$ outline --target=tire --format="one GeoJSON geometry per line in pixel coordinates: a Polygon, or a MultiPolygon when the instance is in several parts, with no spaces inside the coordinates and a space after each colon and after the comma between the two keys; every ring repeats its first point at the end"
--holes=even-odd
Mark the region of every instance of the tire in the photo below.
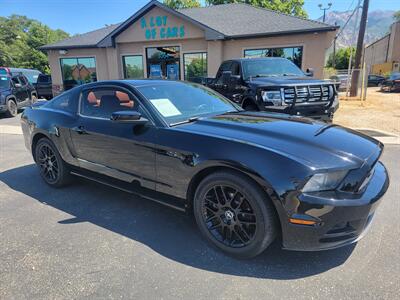
{"type": "Polygon", "coordinates": [[[248,104],[244,106],[244,109],[247,111],[259,111],[258,107],[254,104],[248,104]]]}
{"type": "Polygon", "coordinates": [[[254,257],[264,251],[274,240],[277,234],[277,220],[274,207],[266,194],[258,185],[248,178],[240,173],[227,171],[221,171],[212,174],[203,179],[197,188],[195,193],[193,206],[195,218],[201,233],[210,243],[226,253],[237,258],[244,259],[254,257]],[[224,205],[224,200],[227,200],[224,205]]]}
{"type": "Polygon", "coordinates": [[[66,185],[70,182],[71,178],[70,171],[68,166],[63,160],[54,144],[50,140],[46,138],[41,138],[37,143],[34,150],[34,155],[36,163],[39,169],[40,174],[44,181],[49,185],[53,187],[61,187],[66,185]]]}
{"type": "Polygon", "coordinates": [[[18,114],[18,108],[16,103],[15,100],[11,99],[7,101],[7,107],[6,116],[9,117],[16,117],[18,114]]]}

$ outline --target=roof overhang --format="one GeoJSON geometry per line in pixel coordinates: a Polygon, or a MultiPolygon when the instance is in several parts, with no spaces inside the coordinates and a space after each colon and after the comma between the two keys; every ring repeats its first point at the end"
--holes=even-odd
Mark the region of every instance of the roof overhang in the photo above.
{"type": "Polygon", "coordinates": [[[249,34],[239,35],[225,36],[224,40],[225,39],[244,39],[262,37],[270,37],[284,35],[289,35],[306,34],[317,33],[322,32],[335,31],[341,27],[339,26],[333,26],[329,27],[325,27],[309,29],[302,29],[296,30],[284,31],[265,33],[261,33],[249,34]]]}

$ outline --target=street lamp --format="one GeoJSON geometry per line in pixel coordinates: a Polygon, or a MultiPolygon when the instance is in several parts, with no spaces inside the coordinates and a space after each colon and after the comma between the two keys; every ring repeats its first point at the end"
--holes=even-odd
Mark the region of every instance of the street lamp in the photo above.
{"type": "Polygon", "coordinates": [[[318,4],[318,6],[320,9],[321,10],[325,11],[324,12],[323,17],[323,22],[325,22],[326,12],[326,10],[329,10],[331,8],[332,4],[331,2],[327,4],[328,6],[324,8],[323,9],[323,5],[322,4],[318,4]]]}

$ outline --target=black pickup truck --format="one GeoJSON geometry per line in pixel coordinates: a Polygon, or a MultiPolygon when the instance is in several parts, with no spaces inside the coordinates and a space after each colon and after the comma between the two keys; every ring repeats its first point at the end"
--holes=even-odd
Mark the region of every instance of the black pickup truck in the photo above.
{"type": "Polygon", "coordinates": [[[312,71],[305,73],[289,60],[282,58],[245,58],[241,59],[228,60],[222,63],[217,73],[216,78],[207,80],[207,86],[213,89],[242,106],[246,110],[256,110],[282,113],[309,117],[329,122],[332,121],[333,115],[339,106],[336,85],[333,81],[314,79],[312,71]]]}

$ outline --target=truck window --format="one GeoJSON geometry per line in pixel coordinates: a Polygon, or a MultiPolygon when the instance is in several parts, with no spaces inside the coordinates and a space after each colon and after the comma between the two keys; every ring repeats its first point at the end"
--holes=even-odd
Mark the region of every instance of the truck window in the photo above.
{"type": "Polygon", "coordinates": [[[240,75],[240,64],[236,62],[233,62],[230,67],[231,74],[234,75],[240,75]]]}
{"type": "Polygon", "coordinates": [[[219,69],[216,78],[217,76],[217,84],[222,84],[222,73],[225,71],[229,71],[232,63],[231,61],[227,61],[222,63],[219,69]]]}

